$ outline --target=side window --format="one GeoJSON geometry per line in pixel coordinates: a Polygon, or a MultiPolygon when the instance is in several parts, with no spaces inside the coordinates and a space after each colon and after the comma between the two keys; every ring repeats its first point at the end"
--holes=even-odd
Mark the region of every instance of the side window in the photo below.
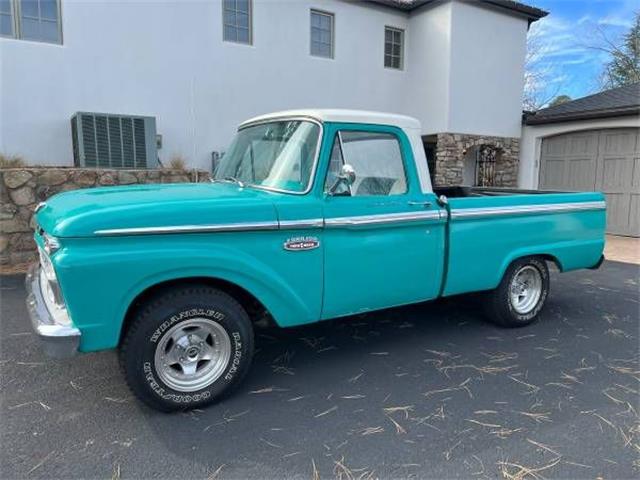
{"type": "MultiPolygon", "coordinates": [[[[407,186],[406,177],[399,140],[395,135],[387,133],[366,132],[358,131],[342,131],[336,137],[332,151],[329,169],[325,186],[325,190],[329,189],[335,182],[343,163],[349,164],[355,169],[356,179],[351,188],[350,196],[389,196],[407,193],[407,186]]],[[[350,194],[346,191],[341,194],[350,194]]]]}

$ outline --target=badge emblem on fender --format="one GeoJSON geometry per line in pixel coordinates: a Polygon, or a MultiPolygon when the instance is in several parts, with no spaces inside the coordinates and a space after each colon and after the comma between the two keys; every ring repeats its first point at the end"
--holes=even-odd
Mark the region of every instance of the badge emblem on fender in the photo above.
{"type": "Polygon", "coordinates": [[[309,236],[305,236],[303,237],[295,237],[287,239],[288,240],[284,242],[283,247],[284,249],[290,251],[303,251],[316,249],[320,246],[320,242],[317,237],[309,236]]]}

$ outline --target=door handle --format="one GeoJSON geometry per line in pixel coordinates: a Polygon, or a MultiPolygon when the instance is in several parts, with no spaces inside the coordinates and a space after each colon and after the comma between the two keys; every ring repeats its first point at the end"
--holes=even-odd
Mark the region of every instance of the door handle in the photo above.
{"type": "Polygon", "coordinates": [[[431,207],[432,203],[429,201],[410,201],[407,203],[411,206],[420,206],[424,208],[428,208],[431,207]]]}

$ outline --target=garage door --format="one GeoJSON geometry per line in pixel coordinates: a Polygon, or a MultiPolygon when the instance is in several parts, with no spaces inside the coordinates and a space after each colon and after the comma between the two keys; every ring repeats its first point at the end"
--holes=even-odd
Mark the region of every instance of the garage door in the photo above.
{"type": "Polygon", "coordinates": [[[640,129],[630,128],[587,131],[560,135],[544,139],[542,143],[540,169],[540,189],[553,190],[586,191],[601,191],[605,193],[607,204],[607,231],[614,234],[640,236],[640,129]]]}

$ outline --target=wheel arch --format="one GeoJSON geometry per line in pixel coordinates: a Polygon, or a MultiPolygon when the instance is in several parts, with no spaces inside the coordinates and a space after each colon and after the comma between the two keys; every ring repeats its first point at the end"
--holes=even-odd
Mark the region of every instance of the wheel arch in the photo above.
{"type": "Polygon", "coordinates": [[[561,260],[555,255],[548,253],[541,253],[545,251],[531,250],[533,251],[521,252],[515,252],[511,255],[507,257],[501,266],[500,273],[498,279],[498,283],[501,281],[510,265],[516,261],[524,258],[533,257],[540,258],[555,265],[561,273],[563,270],[563,266],[561,260]]]}
{"type": "Polygon", "coordinates": [[[120,345],[136,314],[150,300],[173,288],[192,285],[203,285],[215,288],[228,294],[244,307],[253,323],[255,324],[265,319],[271,325],[279,326],[270,311],[259,298],[247,289],[231,281],[211,276],[187,276],[160,281],[148,286],[137,294],[129,304],[123,317],[119,335],[118,345],[120,345]]]}

